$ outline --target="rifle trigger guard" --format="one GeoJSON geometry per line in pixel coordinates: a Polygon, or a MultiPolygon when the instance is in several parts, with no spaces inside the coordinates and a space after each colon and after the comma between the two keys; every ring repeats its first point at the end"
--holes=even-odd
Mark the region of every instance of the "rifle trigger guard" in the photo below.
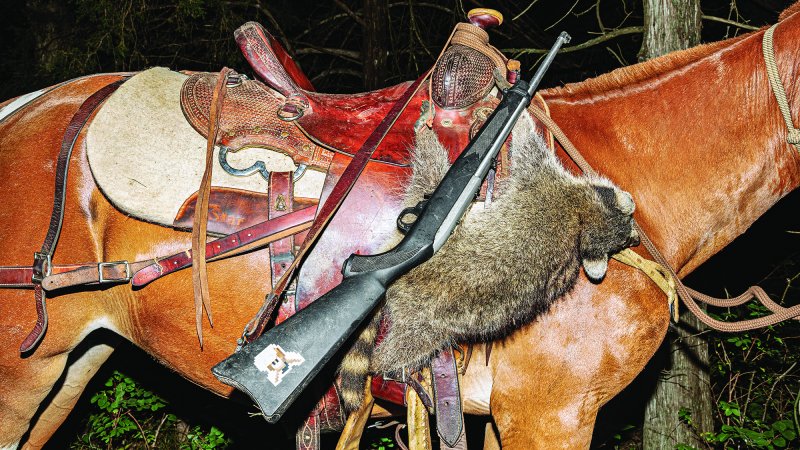
{"type": "Polygon", "coordinates": [[[428,200],[426,198],[415,205],[416,206],[404,208],[399,215],[397,219],[397,227],[402,234],[407,234],[419,216],[426,205],[428,200]],[[403,219],[407,216],[413,216],[413,219],[408,221],[403,219]]]}

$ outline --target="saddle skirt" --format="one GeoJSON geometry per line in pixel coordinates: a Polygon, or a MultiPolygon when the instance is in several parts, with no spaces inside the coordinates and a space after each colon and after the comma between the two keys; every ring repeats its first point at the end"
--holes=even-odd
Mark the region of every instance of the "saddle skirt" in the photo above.
{"type": "MultiPolygon", "coordinates": [[[[205,164],[206,139],[187,122],[180,104],[181,89],[189,76],[162,68],[153,68],[136,75],[124,84],[108,99],[89,126],[86,139],[87,155],[92,174],[100,189],[116,208],[136,218],[170,227],[191,228],[191,222],[186,220],[187,211],[193,209],[193,198],[200,184],[205,164]]],[[[295,171],[299,164],[308,164],[312,160],[302,157],[307,154],[317,162],[294,184],[294,198],[305,203],[319,198],[325,178],[325,168],[332,156],[329,151],[319,148],[306,139],[297,139],[302,135],[294,125],[276,119],[272,135],[242,143],[237,152],[228,152],[228,161],[232,167],[248,167],[257,161],[263,161],[270,171],[295,171]]],[[[242,177],[231,175],[217,165],[212,178],[212,204],[223,210],[231,210],[223,205],[244,197],[246,204],[265,204],[269,185],[266,179],[257,175],[242,177]]],[[[246,208],[258,216],[244,221],[240,214],[212,214],[209,225],[210,233],[227,234],[259,220],[266,220],[266,212],[255,208],[246,208]]]]}

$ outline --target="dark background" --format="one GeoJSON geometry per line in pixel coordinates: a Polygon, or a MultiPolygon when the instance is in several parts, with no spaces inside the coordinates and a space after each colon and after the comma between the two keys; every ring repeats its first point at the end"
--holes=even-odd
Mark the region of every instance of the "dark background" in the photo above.
{"type": "MultiPolygon", "coordinates": [[[[141,70],[155,65],[178,69],[215,71],[226,65],[246,73],[249,65],[240,55],[232,37],[233,31],[247,20],[259,21],[281,40],[320,92],[356,92],[365,84],[359,57],[365,38],[359,24],[344,8],[358,15],[360,0],[321,1],[305,0],[216,1],[202,0],[6,0],[0,3],[0,29],[3,37],[0,52],[0,100],[87,73],[141,70]]],[[[572,46],[599,36],[601,22],[608,32],[642,25],[641,3],[636,0],[537,0],[499,0],[490,3],[433,0],[424,2],[402,1],[389,2],[390,23],[383,38],[390,56],[377,84],[388,85],[415,78],[435,60],[454,24],[465,19],[465,11],[477,7],[492,7],[505,14],[505,24],[491,32],[492,44],[501,49],[547,49],[562,29],[573,35],[572,46]]],[[[581,80],[636,61],[642,34],[634,33],[619,36],[584,50],[560,54],[543,87],[581,80]]],[[[789,0],[739,0],[734,11],[729,0],[702,0],[702,13],[758,26],[773,23],[789,0]]],[[[731,36],[744,31],[712,20],[703,20],[703,40],[707,42],[731,36]]],[[[530,69],[540,55],[522,55],[523,69],[530,69]]]]}
{"type": "MultiPolygon", "coordinates": [[[[283,42],[320,92],[358,92],[366,85],[359,56],[366,38],[353,15],[358,15],[360,1],[325,2],[304,0],[244,1],[164,0],[1,0],[0,5],[0,101],[74,77],[95,72],[136,71],[155,66],[192,70],[217,71],[224,65],[252,75],[247,63],[240,55],[232,36],[233,30],[249,19],[261,22],[283,42]]],[[[390,24],[384,36],[389,54],[387,65],[379,74],[379,85],[388,85],[415,78],[432,64],[455,23],[464,20],[466,10],[476,7],[494,7],[505,15],[506,23],[490,33],[493,45],[501,49],[546,49],[562,29],[571,33],[574,46],[599,36],[601,21],[607,32],[642,26],[641,4],[634,0],[576,1],[547,0],[531,1],[498,0],[492,4],[473,2],[429,2],[400,1],[389,4],[390,24]]],[[[737,294],[753,283],[763,283],[769,290],[780,293],[789,278],[798,272],[796,262],[800,244],[797,208],[800,197],[795,192],[774,208],[741,238],[691,276],[687,283],[715,295],[737,294]]],[[[86,392],[102,384],[114,367],[129,374],[171,401],[178,412],[200,422],[217,425],[234,438],[236,447],[247,448],[264,438],[261,418],[245,420],[247,408],[214,398],[153,362],[147,355],[103,332],[93,338],[115,341],[119,349],[86,392]]],[[[637,61],[642,34],[628,33],[580,51],[560,54],[542,85],[546,87],[582,80],[637,61]]],[[[640,424],[645,400],[653,382],[653,373],[647,373],[600,414],[595,441],[601,447],[625,424],[640,424]]],[[[703,14],[760,26],[776,22],[778,13],[791,2],[784,0],[739,0],[733,12],[730,0],[702,0],[703,14]]],[[[64,448],[79,432],[88,402],[84,397],[77,413],[72,415],[49,448],[64,448]]],[[[703,42],[711,42],[747,31],[709,19],[703,21],[703,42]]],[[[540,54],[505,53],[523,61],[523,70],[530,72],[540,54]]],[[[789,302],[796,303],[796,291],[791,288],[789,302]]],[[[264,448],[278,448],[273,441],[264,448]]]]}

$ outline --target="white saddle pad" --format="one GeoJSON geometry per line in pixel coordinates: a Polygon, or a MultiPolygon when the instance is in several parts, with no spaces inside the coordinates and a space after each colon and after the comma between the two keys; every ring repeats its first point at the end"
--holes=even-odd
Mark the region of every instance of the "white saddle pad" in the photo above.
{"type": "MultiPolygon", "coordinates": [[[[196,132],[186,120],[180,106],[180,91],[186,75],[163,68],[153,68],[136,75],[123,84],[103,105],[90,125],[86,136],[87,154],[92,173],[100,189],[117,208],[135,217],[171,227],[181,206],[188,197],[198,190],[205,166],[206,139],[196,132]]],[[[269,149],[252,147],[228,154],[228,161],[232,167],[243,168],[251,166],[255,161],[264,161],[269,171],[292,171],[297,168],[290,157],[269,149]]],[[[212,185],[266,193],[268,189],[268,182],[258,174],[242,177],[230,175],[221,168],[217,160],[218,148],[215,152],[212,185]]],[[[319,198],[326,173],[308,170],[295,185],[295,197],[319,198]]]]}

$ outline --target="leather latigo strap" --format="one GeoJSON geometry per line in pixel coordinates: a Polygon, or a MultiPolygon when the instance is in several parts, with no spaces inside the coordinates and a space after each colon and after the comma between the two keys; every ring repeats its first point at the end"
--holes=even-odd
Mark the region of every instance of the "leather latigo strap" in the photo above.
{"type": "Polygon", "coordinates": [[[435,409],[437,430],[441,440],[442,449],[466,449],[466,441],[463,412],[461,408],[461,400],[457,365],[452,349],[449,348],[440,352],[431,363],[433,384],[435,400],[435,409]]]}
{"type": "Polygon", "coordinates": [[[35,285],[35,299],[37,319],[33,329],[20,345],[20,352],[25,353],[31,351],[44,335],[48,322],[45,293],[40,284],[44,277],[51,273],[52,257],[56,247],[62,226],[69,164],[73,148],[80,133],[95,109],[128,78],[123,78],[104,87],[93,94],[83,103],[70,121],[66,129],[57,161],[53,207],[49,227],[40,251],[35,253],[32,268],[32,281],[35,285]]]}
{"type": "MultiPolygon", "coordinates": [[[[269,180],[269,199],[268,212],[270,218],[276,218],[292,212],[293,203],[293,172],[271,172],[269,180]]],[[[274,287],[294,259],[294,235],[273,242],[269,245],[271,273],[271,279],[274,287]]],[[[287,292],[279,310],[277,321],[281,322],[296,312],[295,297],[292,292],[287,292]]]]}
{"type": "MultiPolygon", "coordinates": [[[[123,261],[58,265],[51,266],[51,273],[41,281],[41,287],[49,291],[77,285],[118,283],[132,280],[133,286],[140,287],[168,274],[191,266],[192,256],[191,249],[168,256],[134,262],[123,261]]],[[[301,233],[309,228],[315,215],[315,207],[309,206],[272,220],[265,221],[206,244],[206,255],[210,261],[232,256],[261,247],[287,236],[301,233]]],[[[0,266],[0,288],[34,288],[39,284],[32,282],[33,268],[24,266],[0,266]]]]}
{"type": "Polygon", "coordinates": [[[239,342],[239,346],[251,341],[260,336],[270,319],[277,303],[286,289],[293,273],[299,263],[310,248],[320,235],[322,231],[339,208],[373,154],[404,109],[408,103],[427,78],[429,71],[414,81],[397,101],[386,116],[373,131],[355,154],[350,163],[334,186],[327,200],[322,204],[315,220],[302,246],[295,255],[295,259],[275,286],[256,315],[247,325],[239,342]]]}

